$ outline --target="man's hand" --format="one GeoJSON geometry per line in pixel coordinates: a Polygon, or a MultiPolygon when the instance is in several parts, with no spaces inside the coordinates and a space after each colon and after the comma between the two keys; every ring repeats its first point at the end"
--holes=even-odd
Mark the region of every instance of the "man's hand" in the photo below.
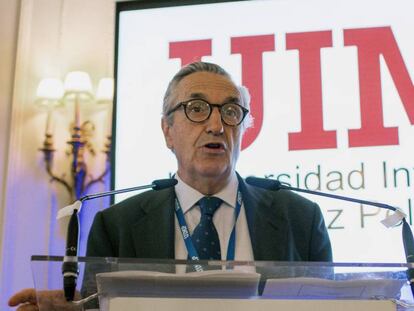
{"type": "MultiPolygon", "coordinates": [[[[18,306],[17,311],[52,311],[57,310],[66,311],[73,311],[82,310],[82,307],[74,305],[66,300],[64,296],[63,290],[58,290],[40,291],[36,293],[35,289],[29,288],[20,291],[13,295],[9,300],[8,304],[12,307],[18,306]]],[[[79,298],[79,292],[75,295],[79,298]]]]}
{"type": "Polygon", "coordinates": [[[9,306],[13,307],[18,306],[19,306],[17,310],[20,311],[39,310],[37,303],[35,290],[32,288],[28,288],[30,289],[25,289],[18,292],[11,297],[8,302],[9,306]]]}

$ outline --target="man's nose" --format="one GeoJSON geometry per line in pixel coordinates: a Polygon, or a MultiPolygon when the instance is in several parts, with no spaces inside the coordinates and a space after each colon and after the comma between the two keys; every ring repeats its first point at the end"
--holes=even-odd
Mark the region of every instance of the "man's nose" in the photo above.
{"type": "Polygon", "coordinates": [[[208,120],[207,126],[207,130],[208,132],[212,132],[214,134],[220,134],[224,132],[223,122],[222,122],[220,110],[219,111],[218,107],[213,107],[210,117],[208,120]]]}

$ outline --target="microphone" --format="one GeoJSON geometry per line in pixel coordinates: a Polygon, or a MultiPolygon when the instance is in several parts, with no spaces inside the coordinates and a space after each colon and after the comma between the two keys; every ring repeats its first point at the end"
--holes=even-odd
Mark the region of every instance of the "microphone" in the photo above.
{"type": "Polygon", "coordinates": [[[79,221],[78,217],[83,201],[92,200],[96,198],[108,196],[123,193],[147,189],[151,188],[154,190],[160,190],[175,186],[177,183],[177,179],[161,179],[154,181],[148,185],[134,187],[98,193],[84,196],[73,204],[63,208],[58,213],[58,218],[61,218],[65,216],[71,215],[69,222],[67,233],[66,249],[62,267],[63,281],[64,294],[67,301],[73,301],[77,283],[77,278],[79,274],[79,269],[77,256],[79,240],[79,221]]]}
{"type": "MultiPolygon", "coordinates": [[[[414,261],[414,240],[412,232],[410,226],[407,222],[405,218],[403,218],[402,231],[404,248],[405,252],[406,258],[407,263],[413,263],[414,261]]],[[[407,279],[410,285],[411,291],[414,297],[414,269],[408,269],[407,272],[407,279]]]]}
{"type": "Polygon", "coordinates": [[[161,190],[167,188],[172,187],[176,185],[178,181],[177,180],[172,178],[173,179],[163,179],[155,180],[149,185],[140,186],[122,189],[103,192],[89,195],[86,195],[79,199],[79,201],[83,202],[89,200],[97,198],[124,193],[141,190],[152,188],[154,190],[161,190]]]}
{"type": "Polygon", "coordinates": [[[331,198],[341,200],[373,206],[390,210],[395,211],[400,210],[395,207],[386,204],[349,197],[331,194],[322,192],[299,188],[292,187],[288,185],[277,180],[270,179],[264,178],[251,177],[247,177],[246,182],[251,185],[269,190],[276,191],[283,189],[285,190],[289,190],[306,193],[314,195],[322,196],[331,198]]]}
{"type": "MultiPolygon", "coordinates": [[[[293,187],[290,186],[277,180],[253,177],[247,177],[246,182],[251,185],[257,187],[273,191],[284,190],[289,190],[311,194],[341,200],[373,206],[394,211],[396,213],[381,222],[388,227],[396,225],[398,222],[402,221],[402,238],[404,246],[405,255],[407,263],[409,264],[414,262],[414,240],[412,230],[406,220],[406,215],[398,208],[382,203],[370,201],[349,197],[337,195],[305,189],[293,187]]],[[[407,278],[414,297],[414,269],[408,267],[407,272],[407,278]]]]}
{"type": "Polygon", "coordinates": [[[69,221],[67,233],[66,247],[65,254],[62,267],[63,281],[64,294],[67,301],[73,301],[77,282],[77,278],[79,274],[79,269],[77,261],[77,254],[79,234],[79,229],[78,210],[74,209],[69,221]]]}

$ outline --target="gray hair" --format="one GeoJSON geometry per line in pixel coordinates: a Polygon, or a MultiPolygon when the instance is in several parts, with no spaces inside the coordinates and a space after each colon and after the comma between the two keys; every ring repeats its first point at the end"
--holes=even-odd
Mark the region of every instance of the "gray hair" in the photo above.
{"type": "MultiPolygon", "coordinates": [[[[208,72],[213,73],[224,76],[234,83],[229,73],[217,64],[206,62],[201,62],[197,62],[191,63],[181,68],[175,75],[170,82],[165,93],[163,103],[163,108],[162,115],[167,121],[170,126],[173,122],[173,115],[168,116],[167,113],[171,108],[172,104],[172,96],[177,86],[182,79],[191,74],[199,72],[208,72]]],[[[240,104],[247,109],[250,110],[250,96],[249,92],[247,88],[243,86],[236,86],[240,94],[241,101],[240,104]]],[[[241,126],[243,132],[252,125],[252,118],[249,112],[244,120],[241,126]]]]}

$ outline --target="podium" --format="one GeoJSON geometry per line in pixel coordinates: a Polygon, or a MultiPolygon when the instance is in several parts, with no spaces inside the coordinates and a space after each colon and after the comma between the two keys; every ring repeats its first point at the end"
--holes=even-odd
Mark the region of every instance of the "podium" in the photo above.
{"type": "Polygon", "coordinates": [[[88,309],[133,311],[131,310],[170,311],[188,309],[216,311],[247,310],[263,311],[276,310],[302,311],[307,310],[342,310],[363,311],[414,310],[413,299],[410,288],[406,280],[407,269],[414,269],[414,264],[327,263],[317,262],[280,262],[252,261],[248,262],[228,261],[202,261],[166,260],[78,257],[80,272],[76,300],[81,302],[69,303],[63,300],[63,283],[61,270],[63,257],[33,256],[31,262],[35,286],[40,310],[77,310],[88,309]],[[91,295],[98,298],[87,300],[91,295]]]}

